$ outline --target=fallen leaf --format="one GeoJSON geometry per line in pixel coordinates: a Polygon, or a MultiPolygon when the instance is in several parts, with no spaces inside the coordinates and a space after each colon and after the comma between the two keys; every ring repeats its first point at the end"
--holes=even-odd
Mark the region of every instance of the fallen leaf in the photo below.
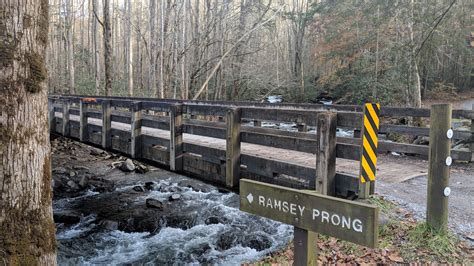
{"type": "Polygon", "coordinates": [[[391,261],[398,262],[404,262],[403,258],[402,258],[399,256],[395,254],[391,254],[393,255],[389,255],[389,257],[388,257],[391,261]]]}

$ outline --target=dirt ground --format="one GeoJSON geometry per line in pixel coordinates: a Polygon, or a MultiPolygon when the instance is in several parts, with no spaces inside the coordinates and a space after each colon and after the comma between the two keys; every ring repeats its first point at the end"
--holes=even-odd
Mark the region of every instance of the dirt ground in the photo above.
{"type": "MultiPolygon", "coordinates": [[[[450,183],[451,192],[449,200],[449,227],[456,233],[467,240],[474,246],[474,184],[472,180],[474,176],[474,163],[454,163],[451,170],[450,183]]],[[[400,182],[389,182],[382,179],[376,183],[376,193],[396,202],[405,208],[412,211],[417,219],[424,219],[426,211],[427,185],[427,175],[426,172],[414,178],[400,182]]],[[[428,163],[426,160],[417,159],[414,157],[399,157],[391,156],[390,161],[396,161],[402,165],[404,164],[411,168],[426,168],[428,163]]]]}

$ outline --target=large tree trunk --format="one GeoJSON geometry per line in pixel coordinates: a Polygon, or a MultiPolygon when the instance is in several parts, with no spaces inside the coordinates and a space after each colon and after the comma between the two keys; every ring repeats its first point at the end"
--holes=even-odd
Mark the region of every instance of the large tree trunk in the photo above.
{"type": "Polygon", "coordinates": [[[126,36],[126,47],[127,53],[126,51],[127,59],[126,57],[127,79],[128,95],[133,97],[133,60],[132,39],[132,33],[131,29],[132,21],[132,2],[133,1],[129,0],[127,2],[127,15],[126,36]]]}
{"type": "MultiPolygon", "coordinates": [[[[96,95],[100,95],[100,63],[99,58],[100,54],[99,45],[99,38],[98,23],[98,19],[94,17],[93,20],[93,34],[94,50],[95,80],[95,87],[96,95]]],[[[93,11],[98,17],[98,0],[92,0],[93,11]]]]}
{"type": "Polygon", "coordinates": [[[105,77],[105,93],[107,96],[111,96],[112,86],[112,67],[113,69],[112,60],[113,54],[111,41],[112,37],[111,24],[110,11],[109,4],[109,0],[104,0],[103,13],[104,35],[103,40],[104,38],[104,49],[105,77]]]}
{"type": "Polygon", "coordinates": [[[47,97],[45,59],[48,34],[48,1],[18,1],[0,0],[0,56],[2,60],[0,66],[0,120],[1,124],[0,131],[0,200],[0,264],[13,265],[56,265],[55,225],[52,216],[51,164],[47,110],[47,97]]]}
{"type": "Polygon", "coordinates": [[[148,88],[151,94],[152,92],[154,98],[158,96],[156,82],[156,45],[155,32],[156,10],[156,1],[154,0],[150,0],[150,39],[149,60],[150,58],[149,67],[148,88]]]}
{"type": "Polygon", "coordinates": [[[407,85],[407,105],[410,107],[421,108],[421,86],[419,73],[415,55],[416,53],[414,35],[414,0],[411,0],[410,5],[410,17],[408,27],[409,42],[410,46],[409,59],[409,64],[407,76],[408,76],[407,85]]]}
{"type": "Polygon", "coordinates": [[[163,69],[164,67],[164,55],[165,35],[165,1],[163,0],[161,2],[161,34],[160,38],[161,42],[160,49],[160,81],[159,92],[156,93],[158,94],[159,93],[159,97],[161,98],[165,98],[164,93],[164,82],[165,82],[163,69]]]}
{"type": "Polygon", "coordinates": [[[67,19],[67,41],[68,63],[69,85],[69,93],[71,94],[75,94],[75,77],[74,54],[74,22],[73,5],[73,1],[66,1],[67,19]]]}

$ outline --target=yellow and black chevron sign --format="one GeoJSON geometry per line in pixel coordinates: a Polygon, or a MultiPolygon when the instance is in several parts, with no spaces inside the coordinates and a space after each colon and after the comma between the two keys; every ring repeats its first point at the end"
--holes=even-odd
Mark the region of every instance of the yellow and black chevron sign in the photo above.
{"type": "Polygon", "coordinates": [[[366,103],[364,107],[363,129],[362,142],[363,145],[360,163],[361,163],[360,174],[360,180],[363,184],[368,181],[374,181],[376,176],[377,151],[378,143],[379,118],[380,110],[380,104],[366,103]]]}

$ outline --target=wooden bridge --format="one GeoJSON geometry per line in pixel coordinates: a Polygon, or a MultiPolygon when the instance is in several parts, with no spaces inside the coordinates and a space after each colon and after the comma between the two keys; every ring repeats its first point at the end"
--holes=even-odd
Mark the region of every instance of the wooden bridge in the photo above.
{"type": "MultiPolygon", "coordinates": [[[[143,98],[68,96],[50,95],[49,100],[50,130],[55,133],[125,154],[138,159],[153,161],[176,171],[230,187],[235,187],[240,177],[268,182],[289,187],[314,189],[317,182],[335,183],[336,194],[343,197],[355,195],[358,190],[358,170],[361,148],[361,139],[356,137],[336,137],[336,128],[359,131],[362,124],[362,107],[346,105],[288,104],[275,104],[248,102],[200,101],[143,98]],[[294,123],[298,132],[261,127],[262,122],[294,123]],[[317,128],[308,132],[308,126],[317,128]]],[[[380,140],[379,153],[391,151],[418,155],[428,157],[428,146],[399,143],[380,140]]],[[[429,120],[430,109],[381,107],[381,117],[416,117],[429,120]]],[[[430,128],[380,123],[380,133],[395,133],[420,136],[429,136],[430,128]]],[[[386,177],[414,174],[405,172],[401,166],[382,160],[377,167],[379,176],[386,177]]],[[[450,155],[457,161],[472,161],[472,147],[470,151],[452,150],[450,155]]],[[[454,130],[454,139],[473,141],[473,122],[470,131],[454,130]]],[[[453,110],[452,117],[474,120],[474,110],[453,110]]]]}

